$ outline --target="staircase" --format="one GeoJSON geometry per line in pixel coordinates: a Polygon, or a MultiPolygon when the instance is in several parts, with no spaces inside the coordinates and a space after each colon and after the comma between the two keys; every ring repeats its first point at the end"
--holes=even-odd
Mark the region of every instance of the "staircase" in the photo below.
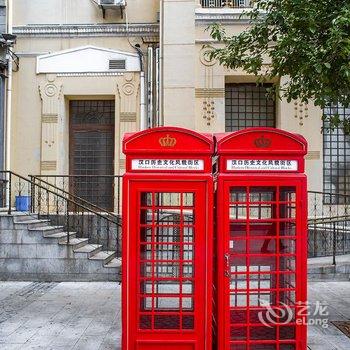
{"type": "Polygon", "coordinates": [[[19,280],[24,281],[28,280],[45,281],[120,281],[121,260],[116,257],[116,252],[102,250],[102,245],[89,243],[87,238],[77,238],[75,232],[69,232],[69,243],[68,237],[62,226],[52,226],[49,220],[40,220],[37,215],[13,211],[10,215],[6,210],[0,210],[0,280],[19,280]]]}
{"type": "Polygon", "coordinates": [[[108,212],[83,199],[45,182],[35,182],[12,172],[2,172],[0,195],[0,280],[7,280],[66,281],[120,281],[121,262],[120,253],[120,235],[121,221],[120,217],[108,212]],[[19,196],[28,196],[31,202],[30,211],[23,212],[16,211],[12,207],[14,199],[19,196]],[[6,209],[5,202],[10,202],[6,209]]]}

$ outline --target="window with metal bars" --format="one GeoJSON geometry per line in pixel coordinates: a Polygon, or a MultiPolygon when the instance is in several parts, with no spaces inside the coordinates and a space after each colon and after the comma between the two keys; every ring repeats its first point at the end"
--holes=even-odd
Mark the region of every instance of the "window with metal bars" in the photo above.
{"type": "MultiPolygon", "coordinates": [[[[348,194],[350,189],[350,136],[344,134],[343,128],[336,128],[332,130],[328,121],[324,121],[323,144],[323,158],[324,166],[323,165],[324,184],[323,182],[324,192],[331,193],[348,194]]],[[[340,105],[335,106],[330,106],[324,109],[325,116],[334,116],[338,115],[340,119],[350,118],[350,107],[346,108],[340,105]]],[[[340,196],[332,196],[332,202],[335,201],[340,202],[335,204],[344,204],[340,201],[344,201],[344,197],[340,196]]],[[[328,196],[328,202],[330,199],[328,196]]]]}
{"type": "Polygon", "coordinates": [[[272,84],[257,85],[248,83],[236,84],[229,83],[225,87],[225,131],[235,131],[249,127],[275,127],[276,123],[276,116],[275,99],[268,97],[268,90],[266,89],[271,88],[272,84]]]}

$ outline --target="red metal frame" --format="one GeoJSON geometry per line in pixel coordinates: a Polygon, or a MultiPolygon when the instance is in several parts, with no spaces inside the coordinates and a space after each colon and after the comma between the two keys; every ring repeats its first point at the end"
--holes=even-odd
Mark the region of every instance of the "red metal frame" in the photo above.
{"type": "Polygon", "coordinates": [[[123,142],[127,171],[123,179],[123,257],[122,302],[123,323],[122,350],[209,350],[212,346],[211,328],[212,312],[212,274],[213,181],[211,170],[211,157],[213,153],[213,141],[211,137],[183,129],[171,127],[150,129],[139,133],[126,135],[123,142]],[[144,165],[152,159],[156,161],[153,169],[139,169],[138,164],[144,165]],[[165,160],[169,169],[157,168],[157,160],[165,160]],[[181,160],[190,160],[185,167],[176,169],[176,164],[181,165],[181,160]],[[197,169],[189,169],[197,161],[201,164],[197,169]]]}
{"type": "Polygon", "coordinates": [[[302,137],[279,130],[267,128],[253,128],[234,133],[217,136],[217,151],[219,158],[219,172],[217,178],[217,269],[218,279],[217,306],[218,342],[217,349],[224,350],[297,350],[306,350],[306,333],[305,316],[300,313],[306,301],[307,272],[306,268],[307,256],[307,211],[306,178],[304,174],[304,157],[307,149],[306,142],[302,137]],[[229,170],[228,166],[232,159],[255,160],[255,164],[263,165],[264,170],[229,170]],[[294,171],[286,169],[268,170],[268,160],[294,161],[298,168],[294,171]],[[282,310],[288,313],[281,317],[282,310]],[[274,317],[274,311],[280,316],[274,317]]]}

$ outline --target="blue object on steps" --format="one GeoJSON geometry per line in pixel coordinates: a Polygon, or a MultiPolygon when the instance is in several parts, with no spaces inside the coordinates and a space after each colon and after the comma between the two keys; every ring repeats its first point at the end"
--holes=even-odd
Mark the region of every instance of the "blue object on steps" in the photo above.
{"type": "Polygon", "coordinates": [[[31,196],[16,196],[15,201],[15,202],[16,211],[27,212],[25,211],[30,211],[31,203],[31,196]]]}

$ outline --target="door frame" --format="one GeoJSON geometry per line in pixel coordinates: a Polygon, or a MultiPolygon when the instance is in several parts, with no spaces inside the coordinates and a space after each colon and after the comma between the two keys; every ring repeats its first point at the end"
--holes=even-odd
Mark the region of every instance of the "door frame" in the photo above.
{"type": "MultiPolygon", "coordinates": [[[[233,176],[219,176],[218,185],[217,231],[218,249],[218,326],[218,348],[225,350],[230,350],[230,343],[231,338],[230,333],[230,277],[225,276],[225,272],[227,268],[227,262],[224,257],[229,251],[230,232],[229,223],[229,198],[230,188],[235,187],[279,187],[283,186],[296,188],[296,231],[295,235],[296,239],[295,268],[295,296],[296,302],[300,301],[305,302],[307,297],[307,233],[307,214],[307,205],[306,178],[304,175],[271,177],[267,176],[249,174],[246,176],[239,175],[233,176]]],[[[296,325],[295,344],[297,350],[304,350],[306,342],[306,325],[296,325]]],[[[251,344],[249,338],[241,343],[251,344]]]]}
{"type": "MultiPolygon", "coordinates": [[[[211,283],[211,271],[208,271],[208,267],[212,264],[208,255],[208,249],[210,249],[211,230],[208,225],[210,215],[209,210],[208,195],[207,193],[210,188],[207,181],[192,181],[170,180],[165,182],[159,179],[153,180],[137,181],[130,179],[128,183],[129,202],[136,206],[129,214],[129,219],[127,224],[128,238],[128,243],[123,247],[124,251],[123,256],[127,258],[132,256],[137,257],[133,264],[125,263],[128,280],[127,292],[124,299],[126,300],[127,310],[123,310],[127,315],[129,332],[136,341],[137,345],[151,340],[155,342],[154,347],[159,340],[159,350],[167,341],[171,345],[171,340],[178,341],[179,344],[184,344],[195,343],[195,349],[208,349],[212,345],[206,344],[211,337],[206,334],[212,331],[207,329],[208,325],[207,319],[211,316],[211,307],[206,303],[211,302],[211,295],[209,292],[208,283],[211,283]],[[140,223],[141,193],[144,192],[165,192],[163,193],[191,192],[195,193],[194,211],[195,215],[195,219],[194,223],[195,227],[194,253],[194,287],[193,298],[194,308],[193,312],[194,318],[194,328],[188,330],[180,329],[168,330],[170,329],[142,330],[138,328],[139,321],[138,318],[140,311],[140,301],[135,302],[135,297],[138,293],[141,278],[140,267],[140,223]],[[132,298],[131,292],[135,296],[132,298]],[[181,339],[177,339],[180,335],[181,339]]],[[[131,350],[137,349],[135,344],[129,344],[131,350]]]]}

